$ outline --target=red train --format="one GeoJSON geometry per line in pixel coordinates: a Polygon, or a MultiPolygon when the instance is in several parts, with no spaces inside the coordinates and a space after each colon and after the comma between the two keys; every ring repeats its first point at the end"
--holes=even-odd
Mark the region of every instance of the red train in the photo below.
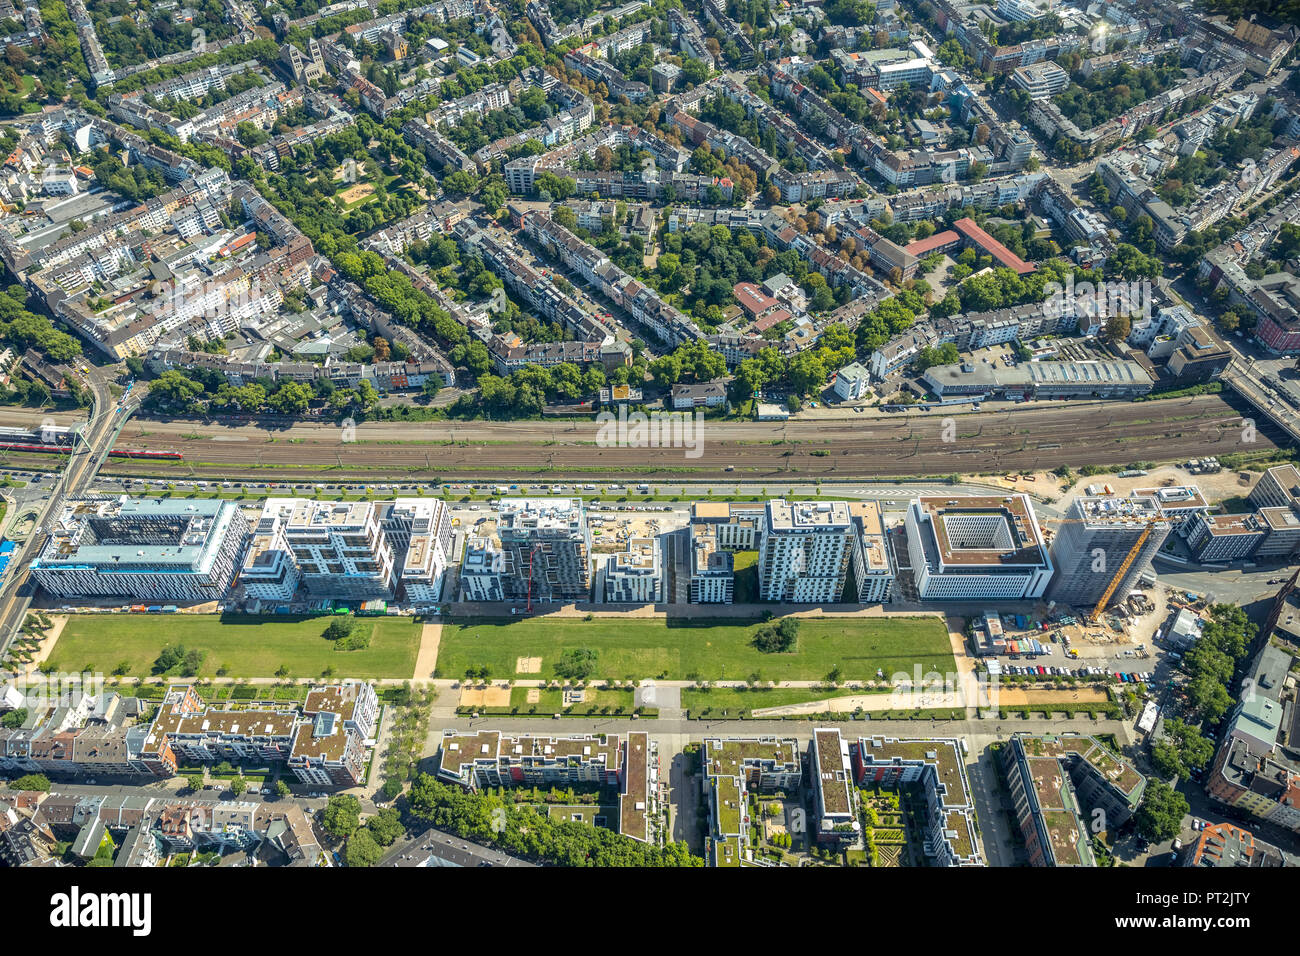
{"type": "MultiPolygon", "coordinates": [[[[181,452],[146,450],[119,450],[115,449],[109,452],[109,457],[121,457],[133,459],[174,460],[180,460],[184,457],[181,452]]],[[[67,448],[62,446],[31,443],[0,441],[0,450],[27,452],[64,454],[68,452],[67,448]]]]}

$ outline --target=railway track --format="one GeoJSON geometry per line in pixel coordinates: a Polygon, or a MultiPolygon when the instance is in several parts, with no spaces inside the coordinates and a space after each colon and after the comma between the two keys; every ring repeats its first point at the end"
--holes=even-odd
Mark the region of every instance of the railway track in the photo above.
{"type": "MultiPolygon", "coordinates": [[[[274,476],[375,479],[390,476],[437,478],[548,475],[636,474],[664,479],[679,477],[754,479],[791,477],[837,479],[1052,469],[1057,466],[1110,465],[1267,450],[1290,442],[1271,422],[1256,423],[1253,441],[1244,441],[1243,411],[1220,394],[1156,402],[1029,406],[989,412],[770,423],[705,422],[700,457],[687,457],[682,448],[600,447],[595,423],[586,422],[443,422],[362,424],[351,437],[332,424],[301,424],[280,430],[247,424],[134,421],[121,433],[118,448],[143,447],[181,452],[183,462],[150,462],[147,473],[268,479],[274,476]]],[[[113,460],[103,470],[112,473],[143,473],[139,464],[113,460]]]]}

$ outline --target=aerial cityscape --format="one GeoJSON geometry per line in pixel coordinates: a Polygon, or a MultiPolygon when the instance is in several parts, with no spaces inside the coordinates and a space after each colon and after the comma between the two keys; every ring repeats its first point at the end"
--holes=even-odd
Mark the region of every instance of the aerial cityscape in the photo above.
{"type": "Polygon", "coordinates": [[[75,873],[83,869],[569,867],[1254,869],[1300,865],[1300,7],[1219,0],[349,0],[0,0],[0,865],[75,873]]]}

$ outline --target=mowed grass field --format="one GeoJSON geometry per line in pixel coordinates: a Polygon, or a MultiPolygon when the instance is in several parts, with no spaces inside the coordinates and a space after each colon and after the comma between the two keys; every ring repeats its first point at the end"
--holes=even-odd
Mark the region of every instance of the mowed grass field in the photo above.
{"type": "Polygon", "coordinates": [[[673,620],[543,619],[449,622],[443,627],[437,667],[441,677],[462,678],[469,668],[489,667],[492,678],[555,678],[554,664],[565,650],[589,648],[598,652],[594,677],[621,679],[742,680],[757,672],[763,680],[821,680],[838,665],[844,680],[875,679],[880,668],[887,679],[899,670],[910,673],[918,663],[924,672],[955,673],[955,663],[944,622],[938,618],[801,618],[796,651],[771,655],[757,650],[751,643],[760,624],[673,620]],[[516,671],[519,658],[541,657],[540,673],[516,671]]]}
{"type": "Polygon", "coordinates": [[[413,675],[422,627],[410,617],[357,618],[358,625],[372,627],[371,645],[364,650],[339,651],[321,635],[333,618],[329,616],[301,617],[222,615],[103,615],[70,615],[48,660],[59,670],[78,671],[86,669],[111,675],[121,661],[130,664],[129,676],[151,677],[153,662],[167,644],[179,644],[206,652],[198,677],[212,677],[224,664],[227,677],[271,678],[284,665],[292,678],[318,677],[331,665],[338,677],[408,679],[413,675]]]}

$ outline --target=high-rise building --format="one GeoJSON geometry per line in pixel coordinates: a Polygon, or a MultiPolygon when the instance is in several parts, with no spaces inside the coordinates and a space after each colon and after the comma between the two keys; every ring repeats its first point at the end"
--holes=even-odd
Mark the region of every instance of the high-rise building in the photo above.
{"type": "Polygon", "coordinates": [[[397,559],[398,576],[404,598],[412,604],[432,604],[441,601],[444,575],[449,562],[453,531],[450,510],[442,500],[429,498],[399,498],[383,509],[381,520],[386,537],[397,559]]]}
{"type": "Polygon", "coordinates": [[[590,598],[591,582],[590,556],[591,550],[591,535],[581,498],[502,498],[499,506],[497,528],[505,563],[503,585],[508,599],[529,597],[533,600],[584,600],[590,598]]]}
{"type": "Polygon", "coordinates": [[[165,500],[122,497],[104,500],[74,500],[66,503],[30,572],[38,585],[58,597],[118,597],[141,601],[202,602],[222,600],[231,586],[248,533],[248,524],[236,503],[216,500],[165,500]]]}
{"type": "Polygon", "coordinates": [[[767,504],[759,556],[759,596],[762,600],[798,603],[826,603],[839,601],[845,584],[853,550],[853,527],[846,502],[789,502],[774,499],[767,504]]]}
{"type": "Polygon", "coordinates": [[[849,502],[848,509],[853,525],[853,542],[852,563],[858,603],[882,603],[891,599],[895,574],[894,564],[878,502],[849,502]]]}
{"type": "Polygon", "coordinates": [[[1107,606],[1126,597],[1172,530],[1155,497],[1141,496],[1105,497],[1077,496],[1072,502],[1051,545],[1050,554],[1055,573],[1048,594],[1057,603],[1091,609],[1100,600],[1132,550],[1142,540],[1141,547],[1115,588],[1107,606]]]}
{"type": "Polygon", "coordinates": [[[905,517],[909,556],[918,597],[922,600],[1034,599],[1043,596],[1052,575],[1052,563],[1028,496],[1021,494],[1002,496],[919,497],[911,502],[905,517]]]}

